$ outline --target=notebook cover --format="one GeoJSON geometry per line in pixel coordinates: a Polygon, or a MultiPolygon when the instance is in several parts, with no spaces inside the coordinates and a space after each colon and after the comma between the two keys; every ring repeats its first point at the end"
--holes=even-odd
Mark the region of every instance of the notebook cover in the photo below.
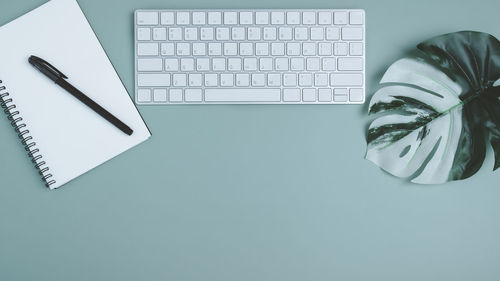
{"type": "Polygon", "coordinates": [[[114,157],[149,138],[151,134],[79,6],[75,0],[52,0],[0,28],[0,77],[22,118],[44,162],[55,183],[50,185],[51,189],[56,188],[114,157]],[[70,83],[106,109],[134,130],[131,136],[126,135],[31,66],[28,62],[29,55],[36,55],[48,61],[68,76],[70,83]]]}

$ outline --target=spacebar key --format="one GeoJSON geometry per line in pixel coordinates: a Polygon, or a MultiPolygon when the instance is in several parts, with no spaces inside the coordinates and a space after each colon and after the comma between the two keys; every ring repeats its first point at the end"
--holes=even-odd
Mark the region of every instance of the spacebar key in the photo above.
{"type": "Polygon", "coordinates": [[[205,101],[208,102],[279,102],[281,99],[280,89],[229,89],[205,89],[205,101]]]}

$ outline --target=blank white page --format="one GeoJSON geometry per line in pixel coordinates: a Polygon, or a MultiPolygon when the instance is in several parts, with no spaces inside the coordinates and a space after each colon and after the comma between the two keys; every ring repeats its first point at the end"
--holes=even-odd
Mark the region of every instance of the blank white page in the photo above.
{"type": "Polygon", "coordinates": [[[53,0],[0,28],[0,76],[30,133],[56,182],[51,188],[56,188],[149,138],[151,134],[145,124],[80,8],[76,0],[53,0]],[[66,80],[134,130],[133,134],[128,136],[46,77],[28,63],[29,55],[36,55],[46,60],[70,78],[66,80]]]}

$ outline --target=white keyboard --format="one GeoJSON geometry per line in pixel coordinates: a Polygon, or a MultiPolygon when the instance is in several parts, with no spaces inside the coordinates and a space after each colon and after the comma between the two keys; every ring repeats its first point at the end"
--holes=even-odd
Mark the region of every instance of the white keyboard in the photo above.
{"type": "Polygon", "coordinates": [[[224,104],[228,103],[259,104],[359,104],[365,101],[365,15],[363,10],[333,10],[329,9],[309,10],[260,10],[135,10],[135,99],[137,104],[224,104]]]}

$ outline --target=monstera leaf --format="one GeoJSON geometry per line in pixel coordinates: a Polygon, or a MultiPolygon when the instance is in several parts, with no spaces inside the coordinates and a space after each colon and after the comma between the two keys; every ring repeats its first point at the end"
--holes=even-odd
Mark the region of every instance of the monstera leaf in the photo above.
{"type": "Polygon", "coordinates": [[[466,31],[442,35],[421,43],[417,46],[418,54],[398,60],[385,73],[381,81],[381,87],[372,97],[369,107],[369,114],[377,114],[367,132],[367,149],[366,158],[395,176],[409,178],[415,183],[428,184],[435,184],[468,178],[477,172],[483,164],[486,155],[487,145],[491,144],[495,155],[494,171],[500,166],[500,43],[495,37],[484,33],[466,31]]]}

